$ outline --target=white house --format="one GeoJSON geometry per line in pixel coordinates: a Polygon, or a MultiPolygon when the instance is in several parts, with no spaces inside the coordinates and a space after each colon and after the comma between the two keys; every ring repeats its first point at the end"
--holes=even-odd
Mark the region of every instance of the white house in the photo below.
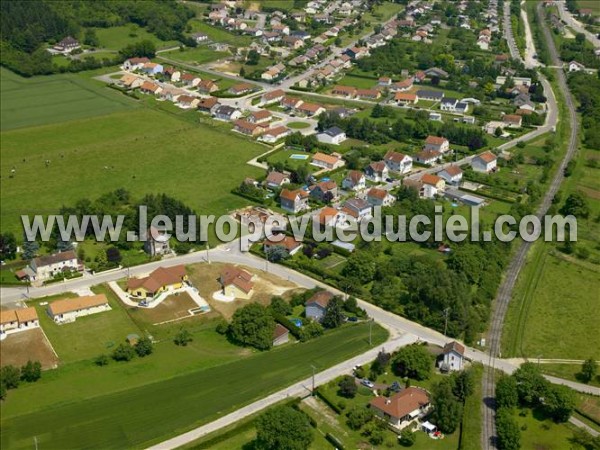
{"type": "Polygon", "coordinates": [[[426,390],[416,387],[408,387],[388,398],[382,395],[372,399],[369,406],[372,411],[379,417],[387,422],[393,427],[400,430],[408,426],[424,416],[429,412],[431,403],[429,395],[426,390]]]}
{"type": "Polygon", "coordinates": [[[342,182],[342,189],[349,189],[355,191],[359,191],[364,189],[366,185],[366,180],[365,176],[362,172],[355,170],[350,170],[347,175],[342,182]]]}
{"type": "Polygon", "coordinates": [[[413,159],[410,157],[401,153],[392,151],[388,151],[384,156],[384,160],[390,171],[397,172],[403,174],[409,172],[412,168],[413,159]]]}
{"type": "Polygon", "coordinates": [[[332,127],[316,135],[319,142],[335,145],[339,145],[339,144],[347,139],[346,133],[338,127],[332,127]]]}
{"type": "Polygon", "coordinates": [[[371,188],[367,194],[367,201],[369,205],[374,206],[390,206],[394,204],[396,198],[387,191],[382,189],[376,188],[371,188]]]}
{"type": "Polygon", "coordinates": [[[471,162],[471,166],[475,172],[479,172],[488,173],[496,170],[497,164],[497,157],[493,154],[489,150],[474,157],[471,162]]]}
{"type": "Polygon", "coordinates": [[[450,150],[448,139],[444,138],[445,137],[431,136],[431,135],[426,138],[424,147],[422,148],[425,150],[432,151],[436,151],[441,153],[445,153],[450,150]]]}
{"type": "Polygon", "coordinates": [[[84,296],[72,298],[67,298],[50,303],[48,307],[48,312],[51,318],[57,323],[66,323],[75,321],[79,317],[85,316],[109,310],[111,309],[105,294],[97,294],[99,295],[84,296]]]}
{"type": "Polygon", "coordinates": [[[354,218],[358,223],[363,219],[372,215],[372,208],[367,201],[357,198],[351,198],[344,203],[342,209],[346,216],[354,218]]]}
{"type": "Polygon", "coordinates": [[[389,176],[389,171],[388,167],[384,161],[377,161],[379,162],[374,162],[369,165],[365,170],[365,175],[368,180],[375,182],[382,182],[386,180],[389,176]]]}
{"type": "Polygon", "coordinates": [[[21,331],[37,327],[39,326],[39,321],[35,307],[22,308],[5,310],[0,310],[0,335],[10,332],[21,331]]]}
{"type": "Polygon", "coordinates": [[[311,164],[312,165],[330,170],[336,169],[345,165],[345,162],[339,154],[335,153],[329,155],[319,152],[317,152],[313,157],[311,164]]]}
{"type": "Polygon", "coordinates": [[[464,357],[465,347],[457,342],[453,341],[445,345],[443,351],[443,359],[440,364],[440,369],[444,371],[459,371],[463,369],[464,363],[464,357]]]}
{"type": "Polygon", "coordinates": [[[462,179],[463,173],[459,166],[455,165],[451,165],[437,173],[438,176],[446,181],[446,183],[455,185],[459,183],[462,179]]]}
{"type": "Polygon", "coordinates": [[[76,271],[80,269],[79,263],[76,255],[74,251],[67,251],[47,256],[42,256],[35,258],[31,261],[29,266],[35,275],[34,275],[33,279],[38,280],[45,280],[53,277],[62,272],[76,271]]]}
{"type": "Polygon", "coordinates": [[[126,60],[123,64],[123,69],[130,71],[134,70],[138,70],[142,68],[145,64],[150,62],[149,58],[144,57],[140,57],[142,58],[130,58],[126,60]]]}

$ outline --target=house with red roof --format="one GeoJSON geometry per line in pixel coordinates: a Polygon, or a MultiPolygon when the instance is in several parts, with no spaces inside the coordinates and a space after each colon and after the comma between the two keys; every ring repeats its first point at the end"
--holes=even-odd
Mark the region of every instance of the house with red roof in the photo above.
{"type": "Polygon", "coordinates": [[[316,293],[306,301],[305,306],[305,316],[318,322],[322,320],[325,314],[326,309],[329,303],[334,297],[334,296],[331,292],[323,290],[316,293]]]}
{"type": "Polygon", "coordinates": [[[427,391],[421,388],[415,387],[408,387],[390,397],[380,396],[373,398],[369,405],[370,409],[380,418],[386,421],[393,427],[400,430],[408,426],[426,415],[429,411],[431,407],[431,402],[430,397],[427,391]]]}
{"type": "Polygon", "coordinates": [[[431,136],[431,135],[426,138],[424,146],[423,145],[423,150],[437,151],[443,154],[444,153],[450,151],[449,142],[445,137],[431,136]]]}

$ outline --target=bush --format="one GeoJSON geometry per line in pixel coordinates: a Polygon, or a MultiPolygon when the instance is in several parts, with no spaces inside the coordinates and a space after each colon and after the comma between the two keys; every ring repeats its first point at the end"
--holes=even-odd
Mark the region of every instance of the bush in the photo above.
{"type": "Polygon", "coordinates": [[[6,389],[14,389],[18,387],[21,378],[20,369],[16,367],[11,365],[7,365],[0,369],[0,384],[6,387],[6,389]]]}
{"type": "Polygon", "coordinates": [[[152,354],[153,350],[153,345],[152,341],[148,338],[146,337],[142,337],[144,338],[139,339],[134,348],[136,353],[140,357],[144,357],[149,355],[152,354]]]}
{"type": "Polygon", "coordinates": [[[224,335],[228,332],[229,326],[228,322],[224,319],[223,319],[221,320],[220,320],[215,329],[218,334],[224,335]]]}
{"type": "Polygon", "coordinates": [[[105,366],[109,364],[109,358],[106,354],[102,354],[95,358],[94,363],[98,366],[105,366]]]}
{"type": "Polygon", "coordinates": [[[115,349],[112,354],[112,358],[116,361],[129,361],[134,358],[135,354],[134,348],[127,344],[121,343],[115,349]]]}
{"type": "Polygon", "coordinates": [[[193,341],[193,339],[190,332],[186,329],[182,329],[175,335],[174,339],[174,343],[179,346],[187,346],[188,344],[189,343],[193,341]]]}
{"type": "Polygon", "coordinates": [[[357,392],[357,386],[354,377],[348,375],[344,375],[338,384],[339,389],[338,391],[338,395],[348,398],[354,398],[357,392]]]}
{"type": "Polygon", "coordinates": [[[41,378],[41,363],[38,361],[34,361],[29,360],[25,365],[21,367],[21,377],[20,375],[21,380],[29,382],[35,382],[41,378]]]}
{"type": "Polygon", "coordinates": [[[403,429],[400,435],[399,440],[399,441],[403,446],[408,447],[413,446],[416,441],[416,434],[407,427],[403,429]]]}

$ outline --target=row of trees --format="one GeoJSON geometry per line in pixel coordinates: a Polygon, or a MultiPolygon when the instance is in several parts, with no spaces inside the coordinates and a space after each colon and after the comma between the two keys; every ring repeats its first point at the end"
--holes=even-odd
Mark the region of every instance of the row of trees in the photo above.
{"type": "Polygon", "coordinates": [[[600,129],[597,125],[600,121],[600,77],[582,72],[576,72],[568,76],[568,83],[571,91],[576,98],[579,104],[579,110],[581,117],[581,121],[584,132],[584,141],[587,147],[594,149],[600,149],[600,129]]]}
{"type": "Polygon", "coordinates": [[[103,354],[98,356],[94,361],[95,364],[99,366],[105,366],[109,364],[111,358],[115,361],[122,361],[127,362],[132,360],[136,356],[143,358],[153,353],[154,347],[152,340],[147,337],[141,337],[132,345],[128,343],[121,343],[114,349],[110,356],[103,354]]]}
{"type": "Polygon", "coordinates": [[[42,374],[42,369],[40,361],[33,361],[29,360],[26,364],[19,368],[12,365],[3,366],[0,370],[0,399],[6,398],[7,392],[8,390],[17,388],[21,382],[33,383],[40,379],[42,374]]]}

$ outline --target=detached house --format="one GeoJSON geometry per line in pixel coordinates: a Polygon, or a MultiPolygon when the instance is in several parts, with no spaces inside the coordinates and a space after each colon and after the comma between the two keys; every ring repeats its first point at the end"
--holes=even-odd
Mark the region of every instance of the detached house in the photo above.
{"type": "Polygon", "coordinates": [[[239,119],[242,115],[241,111],[227,105],[220,105],[214,109],[214,117],[219,120],[230,121],[239,119]]]}
{"type": "Polygon", "coordinates": [[[184,84],[185,85],[191,87],[196,87],[202,80],[198,77],[192,74],[188,73],[183,73],[185,74],[181,75],[181,80],[184,84]]]}
{"type": "Polygon", "coordinates": [[[285,138],[291,134],[291,130],[284,126],[280,126],[272,128],[265,131],[261,136],[259,140],[269,143],[274,143],[281,139],[285,138]]]}
{"type": "Polygon", "coordinates": [[[336,182],[331,180],[327,181],[323,181],[309,187],[310,196],[319,200],[323,202],[328,203],[338,198],[338,187],[336,182]]]}
{"type": "Polygon", "coordinates": [[[149,62],[147,63],[146,63],[142,66],[141,70],[147,74],[150,75],[154,76],[155,75],[163,72],[163,67],[161,64],[149,62]]]}
{"type": "Polygon", "coordinates": [[[507,114],[502,117],[502,122],[507,126],[510,128],[520,128],[522,125],[522,116],[518,115],[511,114],[507,114]]]}
{"type": "Polygon", "coordinates": [[[369,165],[365,170],[365,174],[367,179],[374,182],[382,182],[386,180],[389,176],[389,171],[388,167],[384,161],[377,161],[379,162],[374,162],[369,165]]]}
{"type": "Polygon", "coordinates": [[[423,148],[424,150],[435,151],[442,153],[446,153],[450,150],[449,141],[445,137],[431,136],[431,135],[426,138],[424,147],[423,148]]]}
{"type": "Polygon", "coordinates": [[[313,157],[311,164],[315,166],[330,170],[336,169],[345,165],[345,162],[339,154],[335,153],[329,155],[319,152],[317,152],[313,157]]]}
{"type": "Polygon", "coordinates": [[[400,106],[401,105],[407,106],[405,105],[412,105],[417,104],[419,99],[418,95],[414,94],[401,92],[397,92],[394,97],[394,101],[400,106]]]}
{"type": "Polygon", "coordinates": [[[362,199],[357,198],[353,198],[348,200],[343,204],[342,211],[348,216],[354,218],[358,222],[364,218],[372,216],[372,208],[367,201],[362,199]]]}
{"type": "Polygon", "coordinates": [[[331,292],[327,291],[319,291],[306,301],[305,306],[305,316],[318,322],[322,320],[325,314],[327,306],[331,300],[335,297],[331,292]]]}
{"type": "Polygon", "coordinates": [[[457,342],[453,341],[445,345],[443,349],[443,359],[439,366],[441,370],[446,372],[459,371],[463,369],[464,363],[464,359],[465,347],[457,342]]]}
{"type": "Polygon", "coordinates": [[[158,94],[163,91],[162,87],[155,83],[148,81],[144,81],[140,87],[140,91],[143,93],[148,94],[158,94]]]}
{"type": "Polygon", "coordinates": [[[437,175],[446,181],[447,184],[451,184],[455,185],[459,184],[462,179],[463,173],[459,166],[455,165],[451,165],[438,172],[437,175]]]}
{"type": "Polygon", "coordinates": [[[355,170],[350,170],[347,175],[342,182],[342,189],[349,189],[354,191],[358,191],[363,190],[366,186],[366,180],[365,176],[362,172],[355,170]]]}
{"type": "Polygon", "coordinates": [[[347,139],[346,133],[338,127],[332,127],[322,132],[317,134],[317,138],[319,142],[325,143],[333,145],[338,145],[343,142],[347,139]]]}
{"type": "Polygon", "coordinates": [[[438,162],[442,155],[440,152],[433,150],[423,150],[415,155],[415,160],[419,163],[427,165],[432,165],[438,162]]]}
{"type": "Polygon", "coordinates": [[[440,177],[436,175],[429,174],[425,174],[421,177],[421,181],[422,187],[420,193],[422,197],[430,199],[435,197],[435,196],[443,194],[445,187],[445,181],[440,177]]]}
{"type": "Polygon", "coordinates": [[[20,331],[35,328],[39,326],[39,321],[35,307],[27,307],[25,308],[12,309],[4,310],[0,310],[0,336],[10,331],[20,331]]]}
{"type": "Polygon", "coordinates": [[[142,68],[145,64],[150,62],[149,58],[144,57],[140,57],[142,58],[130,58],[126,60],[123,64],[123,69],[130,71],[134,70],[138,70],[142,68]]]}
{"type": "Polygon", "coordinates": [[[32,280],[45,280],[53,277],[63,272],[77,271],[81,269],[76,255],[74,251],[66,251],[51,255],[38,257],[31,260],[29,266],[32,280]]]}
{"type": "Polygon", "coordinates": [[[54,46],[53,48],[56,52],[63,53],[71,53],[72,51],[81,47],[79,42],[71,36],[67,36],[54,46]]]}
{"type": "Polygon", "coordinates": [[[310,117],[315,117],[325,112],[326,110],[324,107],[318,104],[310,103],[306,102],[302,102],[300,105],[295,108],[298,112],[310,117]]]}
{"type": "Polygon", "coordinates": [[[213,92],[218,91],[219,89],[218,85],[211,80],[201,80],[197,85],[198,91],[205,94],[209,94],[213,92]]]}
{"type": "Polygon", "coordinates": [[[147,277],[141,278],[130,278],[127,282],[126,292],[132,296],[141,299],[153,298],[165,292],[173,291],[182,288],[187,280],[188,276],[184,265],[178,265],[168,268],[160,267],[152,272],[147,277]]]}
{"type": "Polygon", "coordinates": [[[270,249],[276,247],[283,247],[287,251],[290,256],[292,256],[298,252],[302,247],[302,242],[296,240],[291,236],[281,235],[271,236],[263,242],[263,249],[265,253],[270,249]]]}
{"type": "Polygon", "coordinates": [[[229,88],[228,92],[231,94],[236,95],[240,95],[245,94],[249,92],[251,92],[255,89],[254,85],[253,85],[249,83],[239,83],[229,88]]]}
{"type": "Polygon", "coordinates": [[[471,166],[475,172],[480,172],[487,173],[495,171],[497,166],[497,157],[493,154],[489,150],[474,157],[471,162],[471,166]]]}
{"type": "Polygon", "coordinates": [[[395,202],[395,197],[385,190],[376,188],[371,188],[367,194],[367,201],[369,205],[374,206],[380,206],[384,207],[393,205],[395,202]]]}
{"type": "Polygon", "coordinates": [[[264,132],[265,128],[259,124],[248,122],[250,121],[240,119],[236,121],[234,126],[234,130],[242,134],[253,137],[261,134],[264,132]]]}
{"type": "Polygon", "coordinates": [[[406,427],[418,419],[423,417],[429,412],[431,403],[429,395],[424,389],[416,387],[409,387],[399,392],[388,398],[383,396],[375,397],[369,404],[370,409],[379,417],[387,422],[396,429],[400,430],[406,427]]]}
{"type": "Polygon", "coordinates": [[[261,104],[266,105],[279,102],[285,97],[285,93],[282,89],[278,89],[273,91],[263,94],[261,100],[261,104]]]}
{"type": "Polygon", "coordinates": [[[283,189],[280,194],[280,200],[281,208],[286,211],[295,214],[304,210],[308,210],[308,199],[309,195],[306,191],[301,189],[293,190],[283,189]]]}
{"type": "Polygon", "coordinates": [[[254,281],[254,275],[244,270],[232,265],[226,265],[222,271],[219,279],[222,289],[223,295],[235,298],[250,299],[253,293],[254,281]]]}
{"type": "Polygon", "coordinates": [[[389,170],[393,172],[397,172],[403,174],[409,172],[412,168],[413,159],[410,157],[399,152],[389,151],[384,155],[384,160],[389,170]]]}
{"type": "Polygon", "coordinates": [[[105,295],[103,294],[97,294],[99,295],[84,296],[59,300],[53,302],[48,305],[47,311],[50,317],[58,324],[73,322],[79,317],[85,316],[110,310],[111,308],[105,295]]]}
{"type": "Polygon", "coordinates": [[[275,171],[271,171],[267,176],[265,182],[265,186],[270,189],[279,189],[284,185],[290,183],[290,179],[289,176],[283,173],[275,171]]]}

